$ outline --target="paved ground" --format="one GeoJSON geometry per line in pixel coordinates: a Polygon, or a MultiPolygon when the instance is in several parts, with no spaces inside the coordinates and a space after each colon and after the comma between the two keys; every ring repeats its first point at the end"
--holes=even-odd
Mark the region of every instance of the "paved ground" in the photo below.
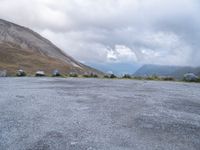
{"type": "Polygon", "coordinates": [[[0,150],[96,150],[200,150],[200,84],[194,84],[170,82],[163,82],[123,80],[76,79],[35,78],[0,78],[0,150]]]}

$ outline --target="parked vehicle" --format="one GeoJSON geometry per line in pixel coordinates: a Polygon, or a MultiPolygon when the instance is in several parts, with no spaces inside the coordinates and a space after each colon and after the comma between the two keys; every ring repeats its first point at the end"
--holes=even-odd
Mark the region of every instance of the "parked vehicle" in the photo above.
{"type": "Polygon", "coordinates": [[[36,77],[40,77],[45,76],[45,72],[43,71],[37,71],[35,75],[36,77]]]}
{"type": "Polygon", "coordinates": [[[19,77],[21,77],[26,76],[26,72],[24,70],[20,69],[21,70],[18,70],[16,75],[19,77]]]}

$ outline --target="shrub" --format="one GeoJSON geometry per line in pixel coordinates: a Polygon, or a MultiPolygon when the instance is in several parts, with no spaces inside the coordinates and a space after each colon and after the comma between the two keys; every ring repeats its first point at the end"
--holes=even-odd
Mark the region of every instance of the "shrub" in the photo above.
{"type": "Polygon", "coordinates": [[[84,74],[83,77],[88,78],[89,78],[89,75],[88,74],[84,74]]]}
{"type": "Polygon", "coordinates": [[[143,80],[144,78],[145,77],[138,76],[134,76],[133,79],[139,80],[143,80]]]}
{"type": "Polygon", "coordinates": [[[121,78],[131,79],[132,78],[131,75],[127,74],[126,74],[121,78]]]}
{"type": "Polygon", "coordinates": [[[165,81],[173,81],[176,80],[172,77],[162,77],[161,79],[165,81]]]}
{"type": "Polygon", "coordinates": [[[98,75],[93,73],[92,74],[91,72],[90,77],[94,78],[98,78],[98,75]]]}
{"type": "Polygon", "coordinates": [[[70,77],[78,77],[78,74],[74,73],[70,73],[69,76],[70,77]]]}
{"type": "Polygon", "coordinates": [[[98,75],[93,73],[89,74],[84,74],[83,77],[88,78],[98,78],[98,75]]]}
{"type": "Polygon", "coordinates": [[[110,78],[116,78],[118,77],[113,74],[112,75],[111,73],[110,78]]]}
{"type": "Polygon", "coordinates": [[[104,78],[110,78],[109,75],[104,75],[104,78]]]}
{"type": "Polygon", "coordinates": [[[158,76],[154,75],[153,76],[149,76],[145,78],[148,80],[160,80],[160,78],[158,76]]]}

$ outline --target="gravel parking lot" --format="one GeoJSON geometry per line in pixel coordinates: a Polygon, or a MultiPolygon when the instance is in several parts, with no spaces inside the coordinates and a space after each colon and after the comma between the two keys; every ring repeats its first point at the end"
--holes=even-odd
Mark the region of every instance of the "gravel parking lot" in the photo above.
{"type": "Polygon", "coordinates": [[[89,79],[69,78],[65,79],[61,78],[0,78],[0,150],[200,150],[200,84],[191,83],[173,82],[147,81],[125,80],[89,79]]]}

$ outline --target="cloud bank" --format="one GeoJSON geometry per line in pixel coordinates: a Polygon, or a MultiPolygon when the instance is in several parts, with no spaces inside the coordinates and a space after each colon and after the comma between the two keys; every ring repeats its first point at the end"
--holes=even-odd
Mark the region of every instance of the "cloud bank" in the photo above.
{"type": "Polygon", "coordinates": [[[189,65],[196,66],[200,65],[200,41],[199,43],[200,35],[200,4],[199,0],[94,0],[15,0],[0,0],[0,18],[7,20],[26,26],[35,30],[53,42],[67,53],[79,60],[86,63],[134,63],[143,64],[148,63],[153,64],[176,65],[189,65]]]}

